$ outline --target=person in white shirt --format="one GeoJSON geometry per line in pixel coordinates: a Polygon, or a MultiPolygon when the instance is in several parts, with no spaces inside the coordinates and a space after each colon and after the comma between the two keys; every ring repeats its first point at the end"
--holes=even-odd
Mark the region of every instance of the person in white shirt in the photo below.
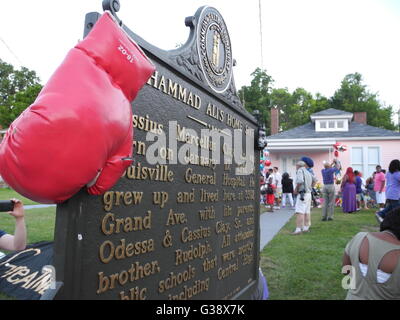
{"type": "Polygon", "coordinates": [[[280,198],[282,194],[282,176],[279,172],[279,171],[278,167],[273,167],[274,182],[276,186],[275,195],[274,193],[275,199],[276,209],[280,209],[280,198]]]}
{"type": "Polygon", "coordinates": [[[295,183],[296,187],[293,193],[297,196],[295,208],[296,216],[296,228],[292,235],[298,235],[305,232],[309,232],[309,229],[311,225],[311,203],[312,199],[311,194],[313,186],[316,181],[316,177],[307,170],[305,161],[299,161],[296,165],[297,170],[295,183]]]}

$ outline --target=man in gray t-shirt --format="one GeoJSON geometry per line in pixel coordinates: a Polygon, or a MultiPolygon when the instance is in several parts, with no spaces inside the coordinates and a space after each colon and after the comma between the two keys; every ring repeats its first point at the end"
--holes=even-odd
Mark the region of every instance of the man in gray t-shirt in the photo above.
{"type": "Polygon", "coordinates": [[[296,165],[297,169],[295,183],[296,187],[293,194],[297,195],[296,202],[295,211],[297,216],[296,219],[296,229],[291,235],[298,235],[304,232],[309,232],[309,228],[311,224],[311,220],[310,216],[311,210],[311,204],[312,198],[311,194],[313,186],[316,182],[315,176],[307,170],[305,161],[299,161],[296,165]]]}

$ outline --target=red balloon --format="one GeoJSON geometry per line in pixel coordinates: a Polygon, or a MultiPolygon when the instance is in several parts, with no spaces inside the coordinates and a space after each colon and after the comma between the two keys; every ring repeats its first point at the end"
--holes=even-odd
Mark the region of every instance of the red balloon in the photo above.
{"type": "Polygon", "coordinates": [[[267,166],[270,166],[271,165],[271,161],[267,160],[266,159],[264,163],[266,167],[267,166]]]}

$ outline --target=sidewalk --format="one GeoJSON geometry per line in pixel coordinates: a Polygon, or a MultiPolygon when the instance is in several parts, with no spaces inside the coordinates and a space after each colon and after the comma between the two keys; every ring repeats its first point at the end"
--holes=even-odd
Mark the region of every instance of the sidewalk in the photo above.
{"type": "MultiPolygon", "coordinates": [[[[261,214],[260,219],[260,252],[267,245],[280,230],[289,220],[294,214],[295,210],[288,208],[274,209],[274,212],[266,212],[261,214]]],[[[262,204],[259,206],[263,206],[262,204]]]]}
{"type": "Polygon", "coordinates": [[[49,207],[56,206],[55,204],[40,204],[36,205],[24,205],[24,209],[30,209],[45,208],[49,207]]]}

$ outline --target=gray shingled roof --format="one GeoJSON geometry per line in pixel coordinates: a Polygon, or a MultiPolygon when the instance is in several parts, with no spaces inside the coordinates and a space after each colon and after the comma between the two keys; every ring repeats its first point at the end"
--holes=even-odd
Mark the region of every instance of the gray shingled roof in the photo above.
{"type": "Polygon", "coordinates": [[[353,115],[353,113],[347,112],[345,111],[332,108],[330,108],[313,114],[310,116],[325,116],[348,115],[353,115]]]}
{"type": "Polygon", "coordinates": [[[323,138],[361,137],[394,137],[392,136],[400,137],[400,133],[398,132],[362,124],[357,122],[351,122],[349,125],[349,131],[316,132],[314,124],[310,122],[304,125],[285,131],[279,133],[274,135],[268,136],[267,139],[292,139],[323,138]]]}

